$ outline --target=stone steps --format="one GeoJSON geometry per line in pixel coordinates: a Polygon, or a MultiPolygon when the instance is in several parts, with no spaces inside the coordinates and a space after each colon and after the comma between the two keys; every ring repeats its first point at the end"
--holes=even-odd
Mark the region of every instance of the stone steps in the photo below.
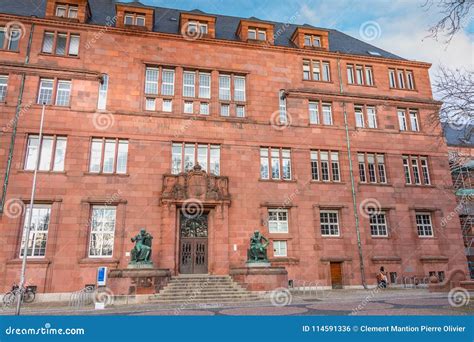
{"type": "Polygon", "coordinates": [[[199,275],[182,275],[172,277],[164,289],[161,290],[160,293],[150,297],[151,302],[180,304],[187,303],[219,303],[242,302],[253,301],[259,299],[259,295],[249,292],[233,281],[231,277],[227,276],[199,275]]]}

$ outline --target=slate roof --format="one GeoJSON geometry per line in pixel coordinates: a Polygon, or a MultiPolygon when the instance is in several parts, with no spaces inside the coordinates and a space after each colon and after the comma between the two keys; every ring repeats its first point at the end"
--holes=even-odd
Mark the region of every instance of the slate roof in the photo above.
{"type": "Polygon", "coordinates": [[[469,126],[467,129],[471,129],[473,130],[469,140],[466,139],[470,137],[469,136],[464,129],[457,130],[446,124],[443,127],[444,133],[448,146],[470,147],[474,148],[474,124],[469,126]]]}
{"type": "MultiPolygon", "coordinates": [[[[111,19],[115,16],[115,3],[134,4],[139,7],[153,8],[155,20],[154,25],[154,31],[159,32],[175,34],[179,34],[179,17],[181,12],[207,14],[199,10],[188,11],[175,9],[149,6],[137,1],[130,2],[111,0],[89,0],[89,4],[91,11],[91,17],[88,23],[95,25],[103,25],[110,24],[111,19]]],[[[365,56],[378,57],[368,52],[377,52],[381,57],[392,59],[403,60],[403,58],[350,36],[334,29],[328,29],[329,33],[329,51],[365,56]]],[[[43,19],[45,14],[46,0],[2,0],[0,3],[0,13],[12,14],[22,16],[35,16],[43,19]]],[[[238,40],[236,33],[237,28],[241,19],[249,19],[223,15],[209,14],[216,17],[216,38],[224,40],[238,40]]],[[[306,27],[317,28],[310,25],[298,25],[281,23],[257,19],[273,24],[276,37],[275,42],[276,46],[293,47],[291,37],[297,27],[306,27]]]]}

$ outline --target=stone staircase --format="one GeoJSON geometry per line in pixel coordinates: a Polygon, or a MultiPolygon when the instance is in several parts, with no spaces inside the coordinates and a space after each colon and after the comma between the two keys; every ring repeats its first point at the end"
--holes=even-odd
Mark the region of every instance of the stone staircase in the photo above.
{"type": "Polygon", "coordinates": [[[254,301],[260,299],[258,295],[248,291],[233,281],[230,276],[220,276],[203,274],[201,275],[181,275],[172,277],[166,286],[157,294],[150,297],[150,302],[171,304],[202,303],[229,303],[254,301]]]}

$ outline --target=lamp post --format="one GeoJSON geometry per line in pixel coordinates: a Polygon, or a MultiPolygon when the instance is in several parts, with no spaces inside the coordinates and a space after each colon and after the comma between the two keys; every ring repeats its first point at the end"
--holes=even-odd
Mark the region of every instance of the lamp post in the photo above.
{"type": "Polygon", "coordinates": [[[20,315],[20,311],[23,292],[23,288],[25,284],[25,277],[27,260],[28,244],[30,229],[31,229],[32,217],[36,188],[37,172],[39,168],[40,158],[40,154],[42,146],[43,125],[44,121],[45,109],[45,103],[43,103],[41,115],[39,134],[39,140],[38,147],[36,155],[36,160],[34,170],[32,187],[30,200],[29,207],[28,217],[26,219],[27,224],[24,229],[24,237],[25,235],[24,243],[22,260],[22,264],[19,287],[19,291],[17,293],[17,298],[16,315],[20,315]]]}

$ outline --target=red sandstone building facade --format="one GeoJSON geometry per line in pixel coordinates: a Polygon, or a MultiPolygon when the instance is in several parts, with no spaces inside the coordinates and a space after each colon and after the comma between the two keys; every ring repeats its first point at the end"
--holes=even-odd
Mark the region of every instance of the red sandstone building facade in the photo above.
{"type": "Polygon", "coordinates": [[[443,218],[456,208],[445,145],[440,143],[438,128],[431,125],[428,117],[441,106],[432,97],[427,63],[406,60],[333,30],[237,18],[120,3],[79,0],[48,0],[46,7],[30,8],[20,1],[0,5],[0,123],[2,127],[0,161],[3,184],[0,263],[0,286],[4,291],[20,278],[22,236],[38,146],[38,129],[43,101],[47,103],[27,270],[27,281],[41,292],[73,292],[95,282],[97,267],[126,268],[130,259],[131,239],[143,226],[153,237],[153,265],[170,270],[172,274],[191,273],[227,274],[246,263],[249,238],[256,229],[271,241],[268,256],[272,264],[286,267],[289,280],[318,283],[322,286],[346,287],[375,284],[375,273],[383,264],[394,283],[406,276],[446,275],[452,269],[467,270],[460,227],[454,219],[442,224],[443,218]],[[197,210],[200,221],[184,227],[183,207],[197,210]]]}

